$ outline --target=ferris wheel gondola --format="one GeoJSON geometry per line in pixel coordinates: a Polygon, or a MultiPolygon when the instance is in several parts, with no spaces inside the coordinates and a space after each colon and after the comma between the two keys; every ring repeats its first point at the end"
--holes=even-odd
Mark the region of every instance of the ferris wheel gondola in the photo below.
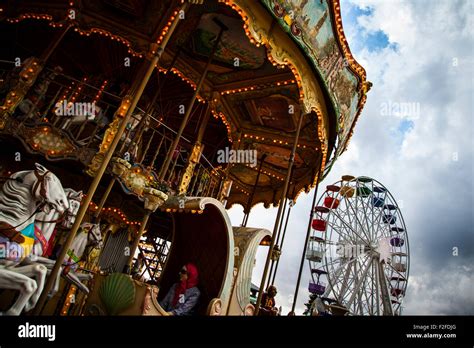
{"type": "Polygon", "coordinates": [[[402,308],[402,302],[406,292],[409,270],[409,246],[406,228],[400,209],[391,193],[378,181],[368,177],[356,177],[345,175],[339,182],[328,186],[315,207],[312,224],[313,229],[306,252],[306,257],[310,265],[312,280],[309,285],[309,291],[313,294],[332,299],[334,303],[330,306],[334,313],[356,315],[400,315],[402,308]]]}

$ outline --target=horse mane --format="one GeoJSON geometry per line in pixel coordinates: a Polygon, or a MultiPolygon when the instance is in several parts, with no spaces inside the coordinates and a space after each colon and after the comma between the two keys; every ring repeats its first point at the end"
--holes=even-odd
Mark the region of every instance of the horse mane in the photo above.
{"type": "Polygon", "coordinates": [[[31,204],[31,195],[32,197],[31,187],[23,184],[15,179],[24,177],[29,171],[24,171],[13,174],[10,179],[5,182],[0,191],[0,214],[9,216],[15,220],[21,219],[22,218],[30,213],[29,207],[31,204]]]}

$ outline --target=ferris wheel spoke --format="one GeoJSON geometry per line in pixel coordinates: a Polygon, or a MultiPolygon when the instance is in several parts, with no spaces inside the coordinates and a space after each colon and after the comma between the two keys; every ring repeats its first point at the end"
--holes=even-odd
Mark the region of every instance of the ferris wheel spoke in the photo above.
{"type": "Polygon", "coordinates": [[[341,226],[337,226],[337,224],[336,223],[337,228],[343,228],[342,224],[346,226],[346,228],[347,228],[353,231],[352,224],[349,217],[349,222],[345,220],[345,213],[344,215],[334,211],[335,222],[337,222],[341,223],[341,226]]]}
{"type": "Polygon", "coordinates": [[[356,260],[355,258],[348,261],[347,261],[340,265],[339,266],[333,273],[333,276],[329,276],[329,272],[330,272],[329,268],[330,267],[326,268],[328,273],[328,281],[330,284],[332,288],[336,288],[336,284],[338,283],[340,275],[346,266],[350,265],[356,260]]]}
{"type": "Polygon", "coordinates": [[[359,263],[363,267],[367,258],[365,257],[368,255],[365,255],[364,259],[360,261],[361,257],[355,258],[356,261],[353,265],[352,269],[348,269],[346,275],[344,279],[345,287],[341,289],[341,304],[344,299],[345,301],[347,296],[353,292],[347,290],[353,290],[353,285],[356,281],[357,277],[357,266],[359,263]],[[351,278],[351,272],[349,271],[353,271],[353,275],[351,278]]]}
{"type": "MultiPolygon", "coordinates": [[[[334,271],[334,276],[335,278],[339,277],[340,273],[341,271],[342,273],[343,268],[349,264],[354,263],[352,262],[356,261],[356,258],[352,258],[347,261],[346,261],[342,264],[340,264],[338,268],[334,271]]],[[[330,266],[337,262],[343,260],[340,258],[338,258],[336,259],[327,265],[330,266]]],[[[328,271],[329,273],[329,270],[328,271]]]]}
{"type": "Polygon", "coordinates": [[[362,306],[362,316],[364,313],[364,309],[362,301],[362,296],[366,297],[365,298],[365,302],[367,310],[367,313],[370,313],[371,309],[369,307],[369,299],[367,296],[367,283],[368,276],[367,276],[364,281],[364,283],[359,291],[359,296],[358,294],[359,300],[359,305],[362,306]]]}
{"type": "Polygon", "coordinates": [[[361,237],[352,227],[348,225],[346,221],[342,220],[340,216],[337,212],[334,212],[336,216],[337,215],[341,220],[339,221],[341,221],[345,224],[347,228],[351,230],[353,233],[359,237],[361,241],[365,241],[364,238],[361,237]]]}
{"type": "Polygon", "coordinates": [[[369,275],[366,279],[366,280],[369,279],[369,281],[367,281],[364,283],[363,290],[362,288],[360,292],[365,298],[365,302],[367,310],[368,315],[372,315],[372,309],[370,306],[370,296],[367,294],[371,294],[370,289],[370,285],[371,279],[369,275]]]}
{"type": "Polygon", "coordinates": [[[381,208],[377,216],[376,221],[372,226],[373,233],[374,237],[373,237],[375,241],[378,237],[378,231],[380,226],[381,220],[382,217],[384,213],[384,209],[382,208],[381,208]]]}
{"type": "MultiPolygon", "coordinates": [[[[368,261],[367,265],[364,270],[361,278],[355,283],[353,293],[351,297],[348,302],[347,306],[349,307],[355,299],[356,295],[359,291],[363,281],[364,283],[369,269],[369,268],[373,261],[373,257],[370,257],[369,261],[368,261]]],[[[357,275],[356,276],[358,279],[357,275]]]]}
{"type": "Polygon", "coordinates": [[[380,216],[375,227],[374,228],[374,234],[376,239],[381,239],[379,238],[385,237],[384,233],[383,233],[386,228],[387,228],[387,224],[386,224],[380,220],[383,214],[380,214],[380,216]]]}
{"type": "MultiPolygon", "coordinates": [[[[346,233],[342,226],[339,226],[333,223],[334,222],[327,221],[327,222],[334,230],[338,232],[339,236],[347,236],[350,240],[351,242],[356,243],[356,242],[349,233],[346,233]]],[[[345,226],[348,228],[349,228],[347,225],[345,226]]],[[[354,232],[353,229],[352,231],[354,232]]],[[[340,221],[342,221],[341,219],[340,221]]]]}
{"type": "Polygon", "coordinates": [[[338,296],[338,302],[341,303],[342,303],[343,298],[348,286],[349,278],[352,267],[353,264],[351,262],[348,266],[344,275],[343,282],[341,287],[340,292],[338,296]]]}
{"type": "Polygon", "coordinates": [[[362,197],[358,196],[356,196],[356,212],[360,206],[362,207],[363,211],[362,216],[363,214],[363,220],[365,220],[366,225],[367,229],[367,233],[369,233],[368,237],[370,242],[370,228],[368,220],[367,212],[365,208],[365,204],[366,200],[362,197]],[[360,202],[360,204],[357,203],[360,202]]]}
{"type": "MultiPolygon", "coordinates": [[[[367,234],[362,224],[359,219],[358,215],[356,211],[352,205],[352,204],[349,199],[348,201],[347,199],[348,205],[352,210],[354,213],[355,220],[356,220],[366,238],[365,240],[362,238],[360,238],[366,242],[366,244],[370,244],[370,239],[367,234]]],[[[356,198],[357,200],[357,197],[356,198]]]]}
{"type": "MultiPolygon", "coordinates": [[[[372,193],[368,198],[367,200],[362,200],[362,204],[364,212],[364,215],[367,227],[367,232],[369,236],[369,242],[373,242],[373,238],[371,234],[371,230],[370,226],[368,213],[366,208],[366,204],[365,203],[369,204],[370,200],[370,197],[374,197],[372,193]]],[[[371,213],[373,214],[373,204],[372,207],[371,213]]],[[[374,216],[372,215],[371,215],[372,217],[374,216]]],[[[369,208],[370,210],[370,207],[369,208]]]]}
{"type": "Polygon", "coordinates": [[[360,221],[361,225],[365,220],[365,224],[366,228],[363,228],[364,233],[367,237],[367,241],[369,245],[372,241],[372,238],[370,233],[371,231],[370,225],[368,219],[368,215],[367,210],[365,204],[366,202],[367,201],[361,198],[360,197],[359,202],[360,202],[358,210],[361,212],[360,215],[360,221]]]}
{"type": "Polygon", "coordinates": [[[378,269],[380,285],[380,293],[382,300],[383,310],[383,314],[386,315],[393,315],[393,311],[390,299],[390,295],[388,287],[387,280],[382,264],[379,261],[377,265],[378,269]]]}
{"type": "Polygon", "coordinates": [[[374,269],[376,284],[376,290],[375,294],[376,294],[377,315],[380,315],[380,297],[379,293],[380,283],[379,277],[378,268],[376,263],[374,263],[374,269]]]}
{"type": "Polygon", "coordinates": [[[376,197],[374,194],[374,183],[372,180],[372,196],[371,212],[371,226],[370,231],[369,233],[371,237],[373,242],[377,241],[376,240],[376,238],[374,235],[374,209],[375,205],[374,201],[374,197],[376,197]]]}
{"type": "Polygon", "coordinates": [[[378,297],[378,286],[376,286],[376,281],[377,283],[376,276],[376,266],[374,262],[373,261],[370,274],[371,284],[371,307],[370,305],[371,311],[371,315],[375,315],[375,311],[374,310],[376,303],[374,303],[374,299],[378,297]]]}

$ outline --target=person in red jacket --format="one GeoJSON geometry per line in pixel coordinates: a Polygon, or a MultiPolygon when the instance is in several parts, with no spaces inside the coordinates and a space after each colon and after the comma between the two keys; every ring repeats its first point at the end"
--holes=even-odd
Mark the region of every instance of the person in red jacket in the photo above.
{"type": "Polygon", "coordinates": [[[198,268],[192,263],[186,263],[181,269],[179,273],[179,281],[172,286],[165,297],[159,304],[171,315],[182,316],[191,315],[195,313],[195,308],[199,300],[200,292],[197,286],[198,284],[198,268]]]}

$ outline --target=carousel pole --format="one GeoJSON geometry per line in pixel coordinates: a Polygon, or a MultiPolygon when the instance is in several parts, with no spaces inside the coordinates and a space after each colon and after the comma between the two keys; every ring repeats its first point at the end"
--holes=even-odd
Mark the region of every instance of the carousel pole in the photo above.
{"type": "MultiPolygon", "coordinates": [[[[280,251],[282,251],[286,233],[288,223],[292,208],[292,204],[291,201],[290,201],[286,219],[285,226],[283,230],[283,233],[280,246],[280,251]]],[[[280,258],[278,258],[276,262],[272,280],[270,284],[273,285],[274,285],[275,280],[278,269],[280,258]]]]}
{"type": "Polygon", "coordinates": [[[263,165],[267,156],[266,152],[262,156],[261,160],[257,174],[256,180],[251,193],[247,202],[247,204],[244,212],[245,214],[241,225],[242,227],[246,227],[248,220],[250,212],[251,206],[254,196],[255,191],[258,185],[259,180],[262,168],[263,165]]]}
{"type": "MultiPolygon", "coordinates": [[[[275,246],[278,246],[281,254],[283,241],[283,237],[280,245],[280,239],[283,222],[285,219],[285,214],[287,206],[288,203],[289,207],[286,217],[286,221],[283,234],[284,232],[285,234],[288,221],[289,215],[291,211],[291,206],[288,202],[288,198],[285,198],[284,207],[276,239],[275,246]]],[[[277,269],[276,264],[278,264],[281,255],[279,255],[276,260],[272,258],[271,263],[267,286],[273,285],[277,269]],[[275,269],[274,271],[274,267],[275,265],[275,269]]],[[[292,169],[290,177],[290,184],[292,183],[293,175],[294,171],[292,169]]],[[[293,188],[293,197],[295,192],[293,188]]]]}
{"type": "Polygon", "coordinates": [[[113,176],[108,185],[105,192],[104,193],[98,206],[98,208],[94,215],[95,220],[98,218],[109,195],[115,183],[117,177],[113,176]]]}
{"type": "MultiPolygon", "coordinates": [[[[153,112],[155,103],[160,94],[165,81],[168,74],[174,66],[178,58],[181,51],[181,47],[179,47],[170,65],[167,69],[165,75],[164,80],[158,87],[156,92],[147,108],[143,117],[143,121],[141,121],[140,128],[138,132],[136,137],[135,142],[138,143],[146,127],[146,123],[150,116],[153,112]]],[[[116,176],[113,176],[105,192],[100,201],[97,212],[94,215],[95,219],[98,218],[105,203],[117,179],[116,176]]],[[[154,134],[152,134],[148,143],[146,149],[143,154],[140,164],[142,163],[146,153],[151,144],[152,139],[154,134]]],[[[132,147],[132,140],[126,150],[130,151],[132,147]]],[[[124,142],[120,151],[120,154],[124,148],[125,142],[124,142]]]]}
{"type": "Polygon", "coordinates": [[[316,204],[317,195],[318,191],[320,175],[323,168],[322,163],[321,164],[318,173],[315,190],[314,189],[314,194],[312,203],[307,230],[304,247],[301,258],[300,264],[297,281],[293,300],[292,307],[290,314],[295,316],[295,308],[297,300],[299,287],[301,279],[301,276],[304,264],[305,257],[305,253],[307,248],[311,232],[311,227],[314,214],[314,208],[316,204]]]}
{"type": "MultiPolygon", "coordinates": [[[[136,88],[132,88],[133,93],[130,105],[122,120],[115,136],[92,182],[86,195],[82,202],[74,223],[71,229],[48,279],[44,287],[34,311],[34,315],[40,315],[48,294],[53,285],[58,274],[64,258],[83,220],[93,196],[119,142],[127,124],[155,68],[155,67],[179,21],[180,16],[176,16],[171,25],[162,42],[158,48],[156,44],[152,44],[149,54],[148,59],[144,66],[145,75],[135,80],[136,88]]],[[[182,5],[181,10],[185,11],[188,6],[187,1],[182,5]]]]}
{"type": "Polygon", "coordinates": [[[184,194],[187,192],[196,166],[199,162],[201,158],[204,148],[204,144],[202,144],[202,140],[204,136],[210,117],[211,113],[210,103],[208,103],[204,116],[201,120],[200,123],[197,136],[190,154],[186,168],[180,180],[178,187],[180,194],[184,194]]]}
{"type": "Polygon", "coordinates": [[[138,230],[137,235],[131,248],[130,249],[130,254],[127,262],[124,268],[123,273],[131,274],[130,273],[132,264],[135,253],[139,245],[141,237],[142,237],[150,216],[152,212],[151,210],[146,210],[141,223],[139,231],[138,230]]]}
{"type": "MultiPolygon", "coordinates": [[[[279,249],[279,242],[281,231],[281,229],[283,225],[283,221],[285,217],[287,202],[288,199],[285,197],[283,204],[284,205],[282,215],[279,224],[278,232],[276,237],[274,250],[277,246],[279,249]]],[[[266,288],[271,285],[271,281],[273,272],[274,265],[276,260],[275,261],[272,257],[266,288]]]]}
{"type": "Polygon", "coordinates": [[[281,195],[280,202],[271,240],[261,281],[257,301],[255,307],[255,315],[258,315],[260,306],[262,299],[264,288],[269,266],[275,243],[276,236],[278,229],[282,211],[283,209],[283,202],[286,197],[289,185],[290,177],[298,143],[304,115],[301,113],[298,123],[297,129],[293,146],[291,154],[289,159],[289,163],[284,185],[281,195]]]}
{"type": "MultiPolygon", "coordinates": [[[[230,163],[229,163],[226,168],[225,167],[224,174],[222,180],[222,186],[221,186],[219,194],[218,199],[224,206],[224,208],[227,204],[228,195],[229,195],[232,183],[232,180],[229,180],[230,172],[234,164],[230,163]]],[[[237,135],[237,141],[236,150],[239,150],[241,146],[242,133],[240,130],[237,135]]],[[[233,146],[232,149],[234,149],[233,146]]]]}
{"type": "Polygon", "coordinates": [[[205,66],[204,70],[201,75],[200,79],[197,85],[194,93],[189,103],[182,121],[180,127],[172,144],[168,152],[164,163],[160,171],[159,180],[164,180],[174,154],[186,126],[196,99],[197,99],[197,96],[201,89],[208,72],[210,64],[216,52],[224,31],[228,30],[228,28],[216,18],[214,18],[214,22],[220,27],[220,30],[213,47],[205,66]]]}

